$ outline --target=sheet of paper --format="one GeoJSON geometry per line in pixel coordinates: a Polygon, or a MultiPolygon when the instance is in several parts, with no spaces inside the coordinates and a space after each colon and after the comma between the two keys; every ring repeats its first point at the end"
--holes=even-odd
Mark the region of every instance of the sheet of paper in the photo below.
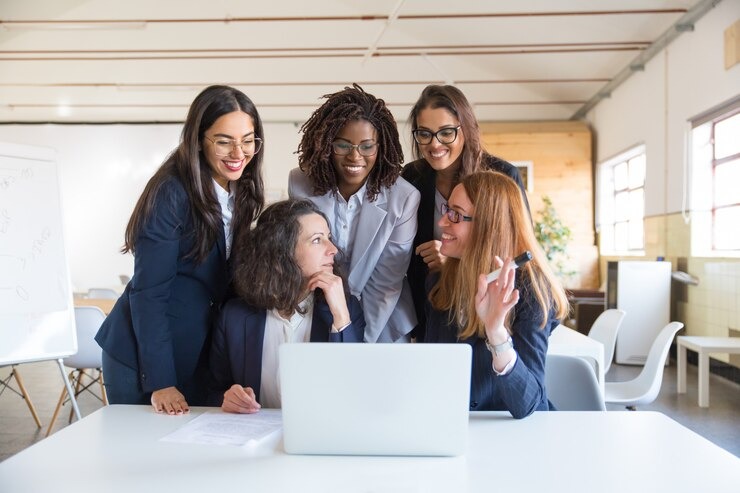
{"type": "Polygon", "coordinates": [[[262,409],[256,414],[230,414],[219,412],[207,412],[190,421],[172,433],[160,439],[162,441],[182,443],[235,445],[255,445],[263,439],[281,429],[282,425],[281,411],[277,409],[262,409]]]}

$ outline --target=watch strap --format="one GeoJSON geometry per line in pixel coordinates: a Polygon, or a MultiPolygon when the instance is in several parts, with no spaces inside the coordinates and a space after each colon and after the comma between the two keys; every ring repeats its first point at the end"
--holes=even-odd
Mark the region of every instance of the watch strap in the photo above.
{"type": "Polygon", "coordinates": [[[513,342],[511,336],[509,336],[506,341],[500,344],[492,345],[486,336],[485,343],[487,348],[493,355],[497,356],[502,354],[510,349],[514,349],[513,342]]]}

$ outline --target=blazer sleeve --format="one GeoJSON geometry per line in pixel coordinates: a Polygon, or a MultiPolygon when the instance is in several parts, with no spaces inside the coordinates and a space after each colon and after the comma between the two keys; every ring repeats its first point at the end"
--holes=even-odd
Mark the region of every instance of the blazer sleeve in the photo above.
{"type": "Polygon", "coordinates": [[[545,362],[551,323],[550,318],[544,328],[540,328],[542,318],[535,297],[524,288],[521,300],[522,305],[516,309],[512,325],[512,339],[518,358],[511,372],[506,375],[494,377],[502,399],[514,418],[520,419],[529,415],[541,406],[546,401],[545,380],[545,362]]]}
{"type": "Polygon", "coordinates": [[[135,285],[131,289],[130,300],[132,324],[137,344],[139,371],[139,377],[144,393],[177,385],[171,329],[167,314],[172,284],[177,275],[180,261],[180,243],[189,222],[190,207],[185,191],[179,182],[172,180],[164,183],[158,194],[151,216],[145,221],[137,238],[135,257],[135,285]]]}
{"type": "Polygon", "coordinates": [[[212,334],[209,363],[210,373],[208,388],[207,405],[220,407],[223,400],[223,394],[231,385],[237,381],[231,370],[231,363],[229,353],[227,332],[226,325],[226,309],[222,309],[217,317],[212,334]]]}
{"type": "MultiPolygon", "coordinates": [[[[362,292],[362,304],[367,325],[365,332],[365,341],[370,342],[377,342],[380,335],[386,327],[393,312],[398,306],[406,274],[413,251],[413,245],[417,230],[417,213],[420,197],[419,192],[408,186],[410,193],[406,194],[401,210],[401,213],[362,292]]],[[[407,332],[415,327],[412,323],[407,332]]],[[[413,305],[408,307],[413,313],[413,305]]],[[[398,192],[403,193],[399,188],[398,192]]]]}
{"type": "Polygon", "coordinates": [[[340,332],[336,333],[331,333],[331,325],[329,325],[329,342],[352,342],[359,343],[363,341],[366,324],[363,314],[363,310],[361,304],[355,297],[350,295],[348,298],[348,307],[351,320],[350,325],[340,332]]]}

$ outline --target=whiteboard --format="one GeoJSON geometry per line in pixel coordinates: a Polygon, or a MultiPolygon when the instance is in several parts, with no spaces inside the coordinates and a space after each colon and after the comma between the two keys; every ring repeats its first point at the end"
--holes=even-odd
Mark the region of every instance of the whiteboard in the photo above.
{"type": "Polygon", "coordinates": [[[54,150],[47,148],[14,144],[0,143],[0,365],[61,358],[77,353],[77,346],[71,286],[65,249],[59,180],[54,150]]]}

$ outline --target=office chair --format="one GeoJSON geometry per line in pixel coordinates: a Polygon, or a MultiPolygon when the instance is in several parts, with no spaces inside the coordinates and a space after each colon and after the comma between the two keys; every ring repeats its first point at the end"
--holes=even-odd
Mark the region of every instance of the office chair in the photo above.
{"type": "MultiPolygon", "coordinates": [[[[98,307],[90,306],[75,307],[75,319],[78,349],[77,353],[63,359],[64,365],[74,370],[69,374],[70,383],[74,387],[75,397],[87,390],[104,404],[108,404],[104,386],[102,370],[102,350],[94,339],[97,332],[105,318],[105,314],[98,307]],[[99,384],[101,390],[100,397],[90,388],[95,384],[99,384]],[[87,383],[82,382],[84,377],[88,379],[87,383]]],[[[63,387],[59,400],[46,433],[49,436],[67,396],[67,388],[63,387]]],[[[71,423],[72,411],[68,419],[71,423]]]]}
{"type": "Polygon", "coordinates": [[[116,291],[112,289],[106,288],[89,288],[87,295],[88,298],[97,299],[118,299],[120,295],[116,291]]]}
{"type": "Polygon", "coordinates": [[[600,314],[593,324],[588,333],[588,337],[602,343],[604,347],[604,374],[607,373],[613,360],[615,349],[618,331],[625,316],[625,311],[617,309],[608,309],[600,314]]]}
{"type": "Polygon", "coordinates": [[[585,360],[579,357],[547,354],[546,358],[545,381],[547,397],[557,410],[566,411],[606,411],[605,405],[601,390],[593,367],[585,360]]]}
{"type": "Polygon", "coordinates": [[[631,410],[635,410],[635,406],[653,402],[660,391],[665,363],[672,340],[675,335],[684,325],[679,322],[669,322],[659,333],[650,348],[643,369],[637,377],[629,381],[617,382],[605,382],[605,399],[606,403],[622,404],[631,410]]]}

